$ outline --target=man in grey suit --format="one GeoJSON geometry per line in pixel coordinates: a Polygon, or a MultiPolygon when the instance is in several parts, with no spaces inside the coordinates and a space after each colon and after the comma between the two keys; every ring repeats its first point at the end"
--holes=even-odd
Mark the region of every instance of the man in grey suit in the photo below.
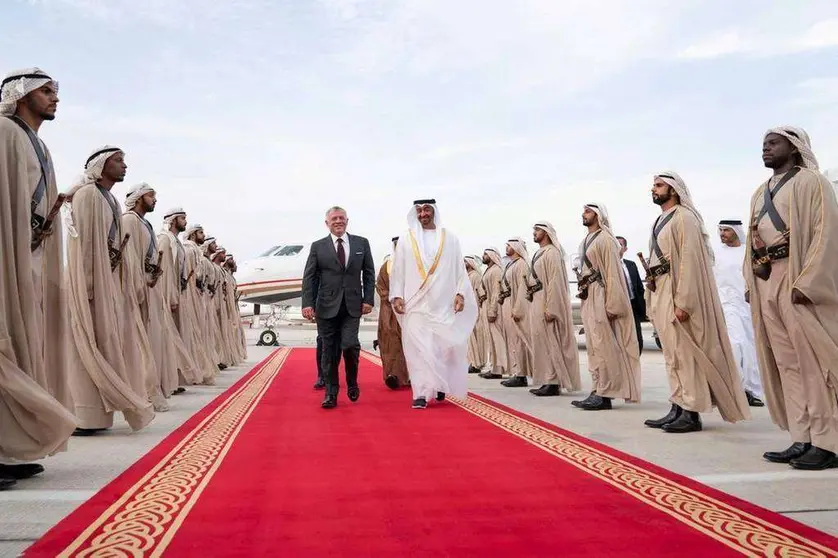
{"type": "Polygon", "coordinates": [[[360,354],[360,344],[358,335],[361,316],[371,313],[374,303],[375,281],[375,268],[369,243],[366,238],[345,233],[348,222],[347,213],[342,207],[334,206],[326,212],[326,224],[330,231],[329,235],[313,243],[304,269],[302,296],[303,316],[310,320],[316,320],[318,333],[322,344],[320,363],[325,379],[326,395],[321,407],[329,409],[336,407],[340,385],[338,373],[338,365],[342,352],[346,374],[347,394],[351,401],[357,401],[360,395],[357,379],[360,354]]]}

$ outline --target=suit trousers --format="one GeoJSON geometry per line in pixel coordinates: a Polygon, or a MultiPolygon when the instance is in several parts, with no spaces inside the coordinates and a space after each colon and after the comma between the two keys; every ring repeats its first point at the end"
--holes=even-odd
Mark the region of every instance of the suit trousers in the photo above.
{"type": "MultiPolygon", "coordinates": [[[[323,382],[325,385],[325,378],[322,360],[323,344],[322,337],[318,334],[316,338],[316,350],[317,372],[317,378],[318,382],[323,382]]],[[[339,349],[340,345],[336,345],[337,351],[336,359],[339,365],[341,354],[339,349]]]]}
{"type": "Polygon", "coordinates": [[[328,319],[317,317],[317,327],[322,346],[320,357],[320,362],[326,385],[327,394],[336,396],[340,392],[339,370],[339,364],[341,353],[344,360],[347,387],[357,386],[358,369],[360,354],[360,344],[358,336],[360,321],[360,317],[353,317],[348,313],[344,299],[336,316],[328,319]]]}
{"type": "Polygon", "coordinates": [[[639,353],[642,354],[644,344],[642,335],[641,320],[645,317],[642,312],[640,307],[632,300],[632,310],[636,328],[636,332],[639,346],[639,353]]]}

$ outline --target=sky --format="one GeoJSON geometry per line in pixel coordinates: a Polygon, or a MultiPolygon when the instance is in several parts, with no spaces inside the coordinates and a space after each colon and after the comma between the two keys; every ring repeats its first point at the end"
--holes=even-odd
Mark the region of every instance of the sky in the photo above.
{"type": "Polygon", "coordinates": [[[179,205],[242,262],[276,244],[308,242],[325,235],[324,211],[334,204],[348,209],[350,232],[370,238],[378,264],[392,237],[403,231],[413,199],[436,197],[445,225],[459,236],[464,251],[472,254],[522,236],[532,252],[532,223],[551,220],[569,254],[575,252],[585,233],[580,221],[584,202],[606,204],[615,232],[628,238],[630,252],[647,251],[649,229],[659,211],[649,194],[654,173],[672,169],[682,175],[712,233],[719,219],[747,219],[750,195],[769,174],[761,162],[762,137],[771,126],[792,125],[807,129],[822,170],[838,168],[838,1],[607,0],[457,0],[1,0],[0,72],[38,65],[60,83],[58,116],[40,132],[53,154],[60,190],[69,188],[90,152],[106,143],[125,149],[128,174],[113,190],[120,200],[129,186],[144,181],[157,189],[158,208],[149,218],[159,228],[165,210],[179,205]]]}

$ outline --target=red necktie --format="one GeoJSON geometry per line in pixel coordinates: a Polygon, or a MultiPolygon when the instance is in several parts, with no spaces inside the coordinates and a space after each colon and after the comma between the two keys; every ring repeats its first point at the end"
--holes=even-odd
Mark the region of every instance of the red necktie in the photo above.
{"type": "Polygon", "coordinates": [[[342,269],[345,269],[346,265],[345,264],[345,252],[343,244],[343,239],[339,238],[337,240],[337,255],[342,269]]]}

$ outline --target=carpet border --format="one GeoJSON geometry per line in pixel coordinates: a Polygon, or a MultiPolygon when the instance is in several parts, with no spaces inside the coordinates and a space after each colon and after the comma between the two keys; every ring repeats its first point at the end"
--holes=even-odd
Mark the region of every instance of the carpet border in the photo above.
{"type": "MultiPolygon", "coordinates": [[[[273,351],[227,389],[194,414],[122,473],[103,487],[92,497],[39,538],[35,543],[23,552],[22,556],[96,556],[110,548],[131,555],[148,555],[158,547],[162,536],[169,532],[155,515],[162,511],[162,507],[180,499],[180,504],[195,500],[194,493],[197,482],[189,483],[180,478],[169,479],[170,483],[158,482],[161,487],[170,491],[163,502],[143,501],[120,521],[123,525],[128,524],[130,529],[113,531],[115,536],[121,538],[125,546],[109,545],[86,546],[111,518],[124,513],[126,509],[141,493],[142,488],[152,485],[166,465],[173,462],[184,447],[208,453],[205,445],[199,447],[198,437],[232,412],[237,412],[238,419],[229,425],[229,435],[214,457],[214,463],[219,465],[230,446],[252,410],[287,359],[292,349],[282,348],[273,351]],[[172,494],[172,487],[189,489],[184,499],[172,494]],[[110,500],[109,496],[115,496],[114,501],[107,507],[96,499],[110,500]]],[[[203,480],[209,481],[210,467],[198,468],[203,480]]],[[[184,469],[195,466],[195,462],[175,463],[184,469]]],[[[176,517],[162,517],[171,523],[176,517]]]]}
{"type": "MultiPolygon", "coordinates": [[[[448,400],[464,410],[498,427],[630,495],[727,546],[748,556],[771,556],[824,557],[835,556],[835,550],[814,539],[828,540],[832,544],[838,543],[838,539],[805,525],[648,462],[470,392],[465,400],[449,396],[448,400]],[[780,524],[785,524],[807,534],[793,531],[780,524]]],[[[362,357],[380,366],[380,356],[363,350],[362,357]]]]}

